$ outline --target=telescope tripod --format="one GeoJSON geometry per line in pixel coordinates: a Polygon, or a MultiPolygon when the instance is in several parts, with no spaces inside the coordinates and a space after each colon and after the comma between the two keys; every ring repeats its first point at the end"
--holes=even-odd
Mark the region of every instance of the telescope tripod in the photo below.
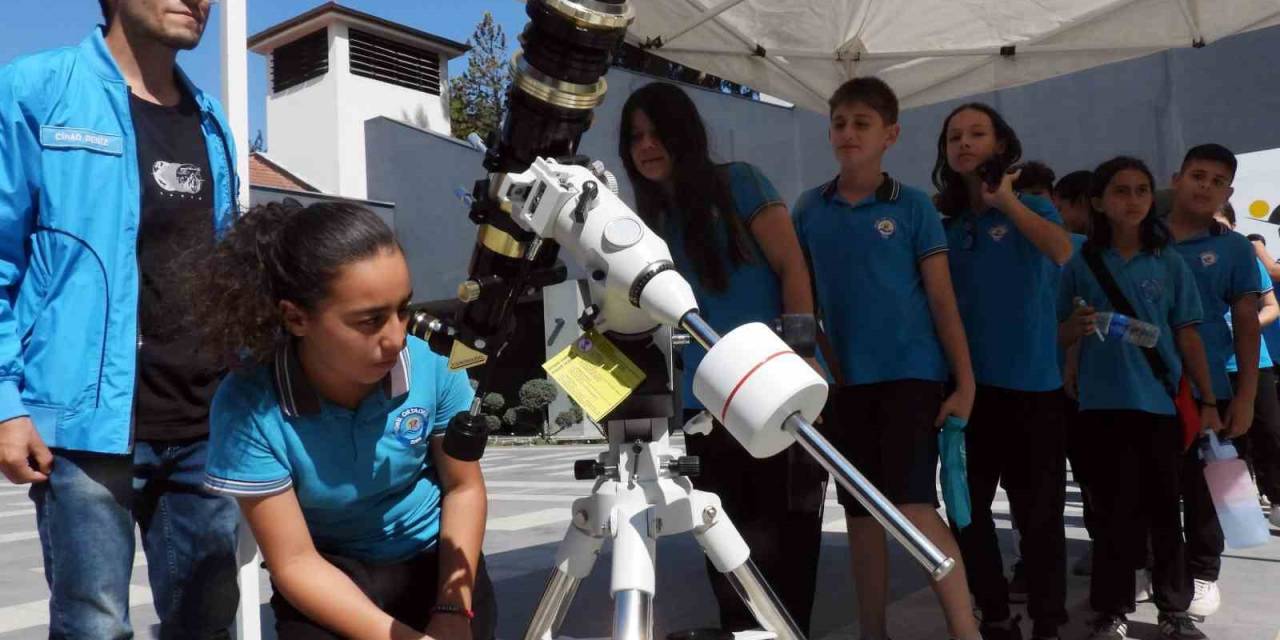
{"type": "Polygon", "coordinates": [[[691,532],[716,569],[724,573],[766,632],[737,636],[756,639],[803,640],[803,636],[750,559],[747,545],[714,494],[694,489],[687,476],[696,464],[670,445],[667,418],[611,421],[606,424],[608,450],[593,461],[581,461],[574,470],[577,475],[597,478],[591,494],[573,502],[571,523],[557,551],[555,565],[523,639],[528,640],[550,640],[562,624],[579,584],[589,575],[607,538],[613,542],[610,592],[614,603],[612,640],[652,640],[657,538],[691,532]]]}

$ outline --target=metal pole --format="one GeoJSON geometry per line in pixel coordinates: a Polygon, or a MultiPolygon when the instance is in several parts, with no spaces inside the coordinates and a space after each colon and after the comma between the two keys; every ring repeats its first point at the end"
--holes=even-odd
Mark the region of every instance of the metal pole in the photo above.
{"type": "Polygon", "coordinates": [[[948,574],[955,564],[954,560],[948,557],[929,540],[811,425],[797,413],[787,418],[782,427],[793,435],[802,447],[829,472],[848,491],[857,499],[884,528],[892,536],[926,569],[935,581],[940,580],[948,574]]]}
{"type": "Polygon", "coordinates": [[[767,583],[753,561],[749,559],[739,567],[725,574],[732,586],[765,629],[774,633],[778,640],[804,640],[803,634],[767,583]]]}
{"type": "Polygon", "coordinates": [[[691,337],[695,340],[703,347],[708,350],[718,342],[720,338],[719,334],[701,317],[699,311],[691,311],[682,318],[681,323],[682,328],[689,333],[691,337]]]}
{"type": "Polygon", "coordinates": [[[648,593],[638,589],[630,589],[617,592],[614,597],[615,603],[615,610],[612,640],[653,640],[652,609],[652,596],[648,593]]]}
{"type": "Polygon", "coordinates": [[[245,210],[249,202],[249,154],[247,68],[247,0],[224,0],[218,4],[221,12],[222,78],[222,101],[231,129],[230,133],[237,147],[234,170],[240,179],[237,197],[238,210],[245,210]]]}

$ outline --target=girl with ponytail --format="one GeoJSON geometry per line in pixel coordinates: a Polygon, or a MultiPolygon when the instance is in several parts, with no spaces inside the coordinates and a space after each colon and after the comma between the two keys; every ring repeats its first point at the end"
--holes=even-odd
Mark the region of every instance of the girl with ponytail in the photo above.
{"type": "Polygon", "coordinates": [[[406,335],[407,309],[412,295],[407,264],[392,231],[376,214],[352,204],[324,203],[307,206],[288,200],[256,207],[238,220],[195,278],[196,321],[210,350],[222,356],[233,370],[213,399],[206,489],[236,497],[271,572],[277,633],[280,638],[370,637],[491,639],[494,631],[493,595],[480,554],[486,511],[485,487],[478,463],[460,461],[445,454],[439,442],[449,419],[470,406],[474,395],[465,374],[453,371],[420,340],[406,335]]]}

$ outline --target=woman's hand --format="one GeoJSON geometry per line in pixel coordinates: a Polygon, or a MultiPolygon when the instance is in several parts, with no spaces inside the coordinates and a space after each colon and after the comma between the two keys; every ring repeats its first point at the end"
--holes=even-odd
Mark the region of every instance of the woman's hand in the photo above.
{"type": "Polygon", "coordinates": [[[1078,305],[1064,323],[1065,333],[1069,343],[1074,343],[1081,338],[1097,332],[1097,312],[1093,307],[1086,305],[1078,305]]]}
{"type": "Polygon", "coordinates": [[[472,640],[470,620],[463,615],[448,613],[436,613],[431,618],[426,630],[423,640],[472,640]]]}
{"type": "Polygon", "coordinates": [[[983,201],[987,207],[993,207],[1005,212],[1012,206],[1019,202],[1012,186],[1021,173],[1021,169],[1012,173],[1006,173],[998,187],[994,190],[990,190],[989,186],[984,181],[981,193],[983,201]]]}
{"type": "Polygon", "coordinates": [[[1208,406],[1202,406],[1200,409],[1202,430],[1210,430],[1214,432],[1221,432],[1224,427],[1219,415],[1216,407],[1208,406]]]}
{"type": "Polygon", "coordinates": [[[960,385],[945,399],[940,408],[939,413],[935,420],[935,427],[940,428],[948,416],[955,416],[965,421],[969,419],[975,398],[976,388],[972,385],[960,385]]]}

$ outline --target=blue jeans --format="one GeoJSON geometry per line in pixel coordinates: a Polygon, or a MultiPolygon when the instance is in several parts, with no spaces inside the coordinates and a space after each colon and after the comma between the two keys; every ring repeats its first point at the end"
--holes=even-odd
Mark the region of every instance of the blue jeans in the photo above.
{"type": "Polygon", "coordinates": [[[195,441],[136,443],[132,457],[56,450],[50,481],[32,486],[31,497],[35,504],[46,577],[50,590],[50,638],[110,640],[132,637],[127,599],[135,550],[134,523],[140,528],[155,607],[161,621],[160,638],[228,638],[238,604],[235,551],[239,513],[234,500],[202,491],[208,440],[195,441]]]}

